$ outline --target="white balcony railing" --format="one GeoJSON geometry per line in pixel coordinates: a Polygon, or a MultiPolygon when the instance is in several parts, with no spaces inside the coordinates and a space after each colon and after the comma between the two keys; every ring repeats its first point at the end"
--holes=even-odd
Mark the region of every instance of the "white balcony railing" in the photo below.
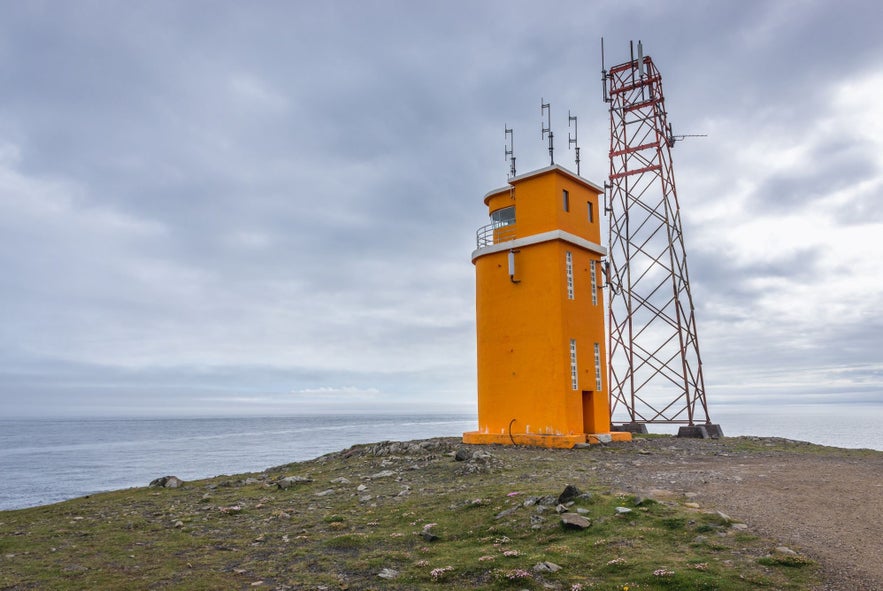
{"type": "Polygon", "coordinates": [[[476,244],[478,249],[483,248],[504,242],[516,239],[516,224],[507,224],[493,223],[479,228],[476,233],[476,244]]]}

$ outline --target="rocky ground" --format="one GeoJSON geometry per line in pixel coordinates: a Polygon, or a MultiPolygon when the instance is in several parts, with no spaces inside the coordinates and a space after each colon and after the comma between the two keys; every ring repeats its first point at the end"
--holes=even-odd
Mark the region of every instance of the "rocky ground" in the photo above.
{"type": "Polygon", "coordinates": [[[262,588],[280,590],[433,589],[514,588],[561,590],[684,589],[859,591],[883,590],[883,542],[877,534],[883,509],[883,452],[833,449],[780,439],[742,438],[695,440],[652,435],[623,443],[564,450],[506,446],[466,446],[454,438],[361,445],[309,461],[271,468],[263,472],[184,482],[168,475],[143,488],[99,494],[49,506],[0,513],[0,589],[58,589],[81,588],[175,589],[262,588]],[[568,502],[561,498],[573,486],[584,492],[568,502]]]}
{"type": "Polygon", "coordinates": [[[883,537],[879,534],[883,519],[883,453],[818,447],[781,439],[739,438],[741,445],[703,440],[662,438],[638,440],[631,449],[616,445],[603,450],[604,463],[595,470],[601,481],[624,491],[652,491],[658,495],[687,495],[704,507],[714,507],[749,525],[754,530],[814,557],[822,566],[826,581],[825,590],[880,591],[883,587],[883,537]]]}

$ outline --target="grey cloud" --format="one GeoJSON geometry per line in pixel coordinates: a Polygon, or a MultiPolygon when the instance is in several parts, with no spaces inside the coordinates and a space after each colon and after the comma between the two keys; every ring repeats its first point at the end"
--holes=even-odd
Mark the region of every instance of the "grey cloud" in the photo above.
{"type": "MultiPolygon", "coordinates": [[[[325,387],[346,402],[346,388],[374,391],[390,405],[425,404],[439,396],[469,404],[474,401],[473,269],[469,260],[476,228],[486,222],[482,194],[505,183],[502,125],[515,126],[519,171],[537,169],[549,160],[539,133],[539,97],[552,101],[557,161],[572,167],[566,141],[567,109],[579,114],[584,175],[602,183],[607,172],[607,111],[600,101],[598,39],[606,36],[608,65],[626,59],[628,38],[641,38],[664,74],[669,114],[681,133],[710,133],[702,143],[676,149],[676,169],[684,195],[683,202],[697,208],[741,197],[735,193],[740,177],[763,181],[750,197],[753,217],[798,213],[812,200],[846,187],[856,196],[835,214],[844,223],[879,220],[873,191],[855,188],[880,174],[868,147],[840,127],[816,137],[804,164],[783,169],[739,170],[735,167],[759,135],[805,146],[810,126],[840,85],[875,68],[881,46],[868,13],[873,3],[808,3],[791,12],[765,2],[716,5],[679,2],[636,10],[637,4],[604,2],[589,8],[574,1],[543,10],[530,3],[353,4],[331,2],[315,5],[275,3],[246,8],[235,3],[121,5],[10,5],[0,9],[0,202],[0,305],[7,315],[0,329],[0,405],[13,412],[22,393],[33,394],[33,406],[149,411],[150,396],[160,405],[201,413],[224,400],[263,400],[257,408],[291,410],[288,393],[325,387]]],[[[785,285],[809,285],[823,271],[800,245],[760,264],[736,263],[718,240],[729,228],[699,226],[684,209],[690,266],[709,376],[762,371],[771,365],[799,373],[809,360],[826,364],[825,342],[871,364],[874,318],[814,333],[811,320],[782,328],[754,313],[770,295],[750,279],[777,278],[785,285]]],[[[875,384],[872,372],[851,379],[875,384]]]]}

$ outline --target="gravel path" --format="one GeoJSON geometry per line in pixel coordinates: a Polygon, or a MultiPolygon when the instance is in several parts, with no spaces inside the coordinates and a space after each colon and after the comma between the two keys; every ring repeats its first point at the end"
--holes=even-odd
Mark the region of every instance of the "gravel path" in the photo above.
{"type": "Polygon", "coordinates": [[[702,507],[721,511],[746,524],[753,530],[816,559],[822,566],[825,578],[824,591],[883,591],[883,453],[825,448],[821,451],[806,452],[807,444],[775,440],[776,451],[764,451],[765,440],[744,437],[748,451],[735,451],[731,444],[723,445],[708,441],[665,438],[640,441],[633,445],[637,450],[625,452],[618,446],[612,446],[602,454],[609,470],[598,471],[601,480],[623,491],[661,494],[688,495],[702,507]]]}

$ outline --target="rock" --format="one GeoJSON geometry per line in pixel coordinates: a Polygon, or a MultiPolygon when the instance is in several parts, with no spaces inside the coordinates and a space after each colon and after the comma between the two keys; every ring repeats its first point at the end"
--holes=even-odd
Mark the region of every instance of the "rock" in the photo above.
{"type": "Polygon", "coordinates": [[[340,477],[330,480],[330,483],[335,484],[350,484],[351,482],[350,480],[344,477],[340,477]]]}
{"type": "Polygon", "coordinates": [[[716,511],[716,513],[724,522],[729,523],[733,521],[730,516],[720,511],[716,511]]]}
{"type": "Polygon", "coordinates": [[[184,524],[182,520],[178,520],[174,523],[174,527],[177,528],[183,528],[184,526],[184,524]]]}
{"type": "Polygon", "coordinates": [[[701,506],[697,503],[693,502],[685,502],[687,503],[683,503],[684,507],[697,509],[701,506]]]}
{"type": "Polygon", "coordinates": [[[627,514],[632,512],[632,509],[626,507],[622,507],[620,506],[615,508],[616,513],[619,515],[627,514]]]}
{"type": "Polygon", "coordinates": [[[732,529],[739,531],[743,531],[748,529],[748,525],[743,523],[733,523],[731,526],[732,529]]]}
{"type": "Polygon", "coordinates": [[[252,477],[250,477],[245,479],[244,484],[249,485],[256,484],[260,482],[260,480],[256,478],[252,477]]]}
{"type": "Polygon", "coordinates": [[[295,485],[309,483],[314,481],[310,478],[299,476],[289,476],[283,478],[276,483],[279,489],[286,489],[291,487],[295,485]]]}
{"type": "Polygon", "coordinates": [[[535,514],[530,516],[530,523],[532,529],[540,529],[541,525],[547,520],[540,515],[535,514]]]}
{"type": "Polygon", "coordinates": [[[241,506],[237,505],[222,507],[218,507],[220,512],[226,514],[239,514],[242,510],[241,506]]]}
{"type": "Polygon", "coordinates": [[[589,514],[591,512],[587,509],[583,508],[577,508],[576,511],[578,514],[583,515],[589,514]]]}
{"type": "Polygon", "coordinates": [[[399,572],[396,570],[388,568],[383,568],[377,576],[380,578],[390,580],[394,579],[398,576],[399,572]]]}
{"type": "Polygon", "coordinates": [[[495,519],[501,519],[508,516],[512,515],[518,510],[518,506],[501,511],[495,517],[495,519]]]}
{"type": "Polygon", "coordinates": [[[471,459],[472,455],[469,451],[463,448],[460,448],[455,451],[454,458],[457,461],[466,461],[471,459]]]}
{"type": "Polygon", "coordinates": [[[533,565],[533,572],[548,572],[553,573],[559,571],[562,567],[556,564],[546,561],[533,565]]]}
{"type": "Polygon", "coordinates": [[[561,515],[561,524],[566,529],[584,530],[591,526],[591,521],[585,517],[575,513],[565,513],[561,515]]]}
{"type": "Polygon", "coordinates": [[[572,485],[568,484],[560,494],[557,499],[557,504],[564,504],[570,501],[572,501],[579,497],[582,493],[578,488],[572,485]]]}
{"type": "Polygon", "coordinates": [[[337,489],[328,489],[318,492],[315,493],[315,496],[322,497],[331,495],[335,493],[337,489]]]}
{"type": "Polygon", "coordinates": [[[160,477],[150,482],[149,487],[152,488],[176,488],[181,487],[185,482],[175,476],[168,476],[160,477]]]}
{"type": "Polygon", "coordinates": [[[367,486],[363,484],[361,484],[357,486],[356,490],[359,492],[363,492],[367,490],[367,486]]]}
{"type": "Polygon", "coordinates": [[[393,476],[395,476],[395,472],[391,470],[384,470],[374,474],[369,477],[371,479],[387,478],[393,476]]]}
{"type": "Polygon", "coordinates": [[[431,531],[431,526],[425,526],[421,532],[420,536],[424,541],[429,542],[434,542],[440,539],[438,535],[437,535],[431,531]]]}
{"type": "Polygon", "coordinates": [[[791,549],[785,546],[779,546],[775,548],[775,552],[782,554],[796,556],[798,553],[791,549]]]}
{"type": "Polygon", "coordinates": [[[539,501],[540,497],[530,496],[532,497],[528,497],[523,501],[522,506],[526,508],[535,505],[539,501]]]}
{"type": "Polygon", "coordinates": [[[568,512],[568,508],[564,505],[559,503],[555,509],[556,512],[560,514],[568,512]]]}
{"type": "Polygon", "coordinates": [[[559,504],[557,498],[553,496],[542,496],[537,500],[537,504],[542,506],[553,507],[559,504]]]}

